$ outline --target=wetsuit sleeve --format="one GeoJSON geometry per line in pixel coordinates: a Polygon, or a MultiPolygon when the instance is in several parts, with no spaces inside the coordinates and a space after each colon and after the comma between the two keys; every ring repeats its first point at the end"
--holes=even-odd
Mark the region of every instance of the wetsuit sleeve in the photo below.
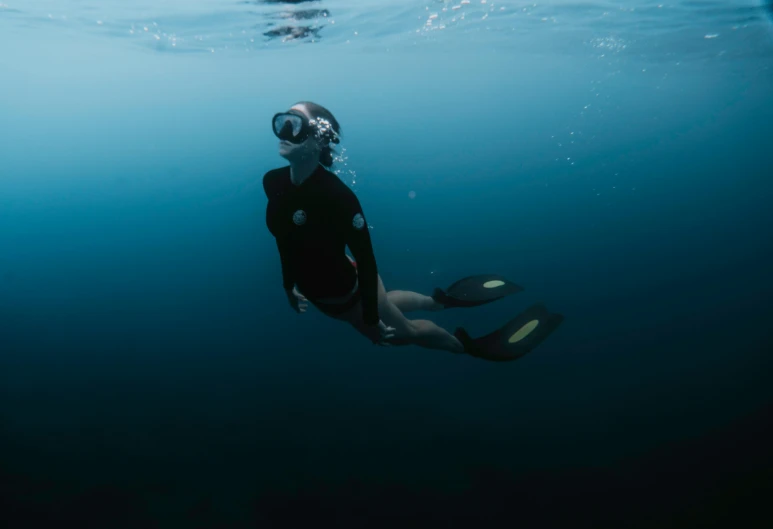
{"type": "Polygon", "coordinates": [[[380,319],[378,311],[378,272],[367,223],[362,212],[359,202],[353,193],[349,193],[344,229],[347,235],[346,242],[352,253],[357,264],[358,278],[363,310],[363,319],[366,324],[375,325],[379,323],[380,319]]]}
{"type": "Polygon", "coordinates": [[[280,257],[283,281],[283,286],[285,290],[291,290],[295,284],[295,280],[290,263],[290,259],[286,244],[276,231],[276,220],[274,212],[275,211],[272,207],[272,199],[275,200],[276,190],[276,178],[275,173],[269,172],[264,175],[263,180],[263,187],[269,202],[267,206],[266,222],[270,232],[276,237],[276,242],[280,257]]]}

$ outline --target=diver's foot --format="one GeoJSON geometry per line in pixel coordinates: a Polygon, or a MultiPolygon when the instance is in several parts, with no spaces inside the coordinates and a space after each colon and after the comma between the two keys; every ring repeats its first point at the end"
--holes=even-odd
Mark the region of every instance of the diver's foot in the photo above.
{"type": "Polygon", "coordinates": [[[431,296],[432,304],[427,307],[427,310],[430,311],[435,312],[444,310],[449,307],[444,303],[450,299],[445,294],[440,288],[436,288],[431,296]]]}

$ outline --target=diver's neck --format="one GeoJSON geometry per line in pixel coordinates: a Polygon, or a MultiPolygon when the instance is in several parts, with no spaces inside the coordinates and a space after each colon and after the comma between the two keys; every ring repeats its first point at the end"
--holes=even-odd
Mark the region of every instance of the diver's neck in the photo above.
{"type": "Polygon", "coordinates": [[[308,159],[295,161],[290,163],[290,175],[291,181],[295,186],[299,186],[309,178],[316,170],[318,166],[318,161],[312,158],[308,159]]]}

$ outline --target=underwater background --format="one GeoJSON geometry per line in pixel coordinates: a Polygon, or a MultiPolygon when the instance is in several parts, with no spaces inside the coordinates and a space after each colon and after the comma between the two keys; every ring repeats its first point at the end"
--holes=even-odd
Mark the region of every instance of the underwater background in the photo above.
{"type": "Polygon", "coordinates": [[[0,21],[0,521],[3,527],[157,528],[412,527],[771,527],[773,517],[766,505],[773,485],[773,323],[773,9],[757,1],[596,2],[442,1],[103,1],[1,0],[0,21]],[[538,300],[566,320],[543,344],[517,362],[495,363],[415,347],[381,348],[313,309],[298,315],[287,306],[275,243],[265,225],[264,172],[283,165],[269,119],[301,99],[329,107],[345,133],[335,170],[358,193],[371,229],[378,267],[387,288],[429,292],[472,274],[496,272],[525,287],[524,292],[484,307],[428,315],[450,331],[462,324],[474,335],[488,333],[538,300]]]}

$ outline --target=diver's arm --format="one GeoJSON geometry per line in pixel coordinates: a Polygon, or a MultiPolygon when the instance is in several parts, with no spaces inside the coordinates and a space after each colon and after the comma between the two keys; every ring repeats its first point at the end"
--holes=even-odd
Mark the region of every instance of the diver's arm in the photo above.
{"type": "Polygon", "coordinates": [[[267,207],[267,225],[271,233],[275,236],[280,258],[284,288],[288,295],[292,292],[295,282],[290,263],[289,252],[287,248],[287,244],[274,227],[277,223],[275,210],[270,209],[271,201],[278,195],[278,177],[276,171],[270,171],[263,176],[263,188],[269,203],[267,207]]]}
{"type": "Polygon", "coordinates": [[[367,325],[378,325],[380,320],[378,309],[378,272],[368,228],[357,199],[352,195],[354,207],[349,210],[352,214],[348,216],[346,231],[347,235],[347,245],[350,249],[357,264],[358,280],[362,298],[363,320],[367,325]]]}
{"type": "Polygon", "coordinates": [[[295,285],[295,280],[289,260],[288,252],[284,244],[279,237],[276,241],[279,252],[281,264],[283,283],[284,290],[290,295],[292,292],[295,285]]]}

